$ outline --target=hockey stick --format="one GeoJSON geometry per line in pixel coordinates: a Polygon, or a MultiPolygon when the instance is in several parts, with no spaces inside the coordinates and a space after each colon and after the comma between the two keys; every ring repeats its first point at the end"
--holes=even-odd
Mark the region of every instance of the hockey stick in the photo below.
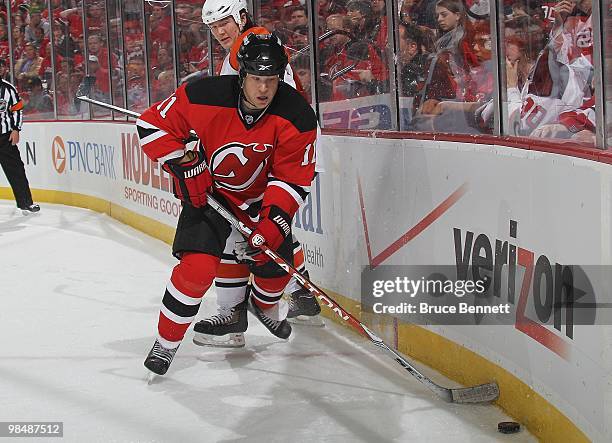
{"type": "Polygon", "coordinates": [[[77,96],[77,99],[86,102],[118,112],[119,112],[134,118],[139,118],[140,114],[136,112],[132,111],[110,104],[93,99],[92,99],[84,95],[80,95],[82,96],[77,96]]]}
{"type": "MultiPolygon", "coordinates": [[[[264,244],[260,248],[264,253],[286,272],[297,280],[301,285],[322,302],[352,327],[371,341],[375,345],[387,351],[397,363],[423,384],[447,402],[460,403],[478,403],[494,401],[499,395],[498,385],[494,382],[462,388],[449,388],[441,386],[419,371],[399,353],[387,345],[384,341],[324,292],[301,274],[274,251],[264,244]]],[[[249,227],[242,223],[213,197],[208,195],[208,203],[214,209],[244,236],[248,238],[252,231],[249,227]]],[[[105,106],[104,103],[95,101],[98,106],[105,106]]],[[[121,108],[113,107],[112,108],[121,112],[121,108]]]]}
{"type": "MultiPolygon", "coordinates": [[[[499,396],[499,389],[496,383],[492,382],[470,387],[460,388],[448,388],[438,385],[418,370],[400,354],[390,347],[367,327],[314,284],[301,274],[274,251],[264,244],[260,248],[264,253],[286,272],[298,281],[301,285],[333,311],[341,318],[364,336],[368,338],[377,346],[385,350],[407,371],[418,380],[447,402],[462,403],[479,403],[493,401],[499,396]]],[[[248,238],[253,230],[241,222],[229,211],[209,195],[207,200],[211,207],[215,210],[244,236],[248,238]]]]}

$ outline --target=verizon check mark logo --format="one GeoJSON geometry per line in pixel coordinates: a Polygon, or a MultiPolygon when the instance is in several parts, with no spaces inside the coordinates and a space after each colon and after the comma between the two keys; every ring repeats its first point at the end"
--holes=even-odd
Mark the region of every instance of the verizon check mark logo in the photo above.
{"type": "Polygon", "coordinates": [[[454,192],[405,233],[376,256],[372,256],[370,240],[369,236],[363,195],[360,177],[358,177],[358,191],[364,231],[369,262],[371,268],[374,269],[421,233],[449,210],[468,190],[468,184],[467,182],[458,187],[454,192]]]}

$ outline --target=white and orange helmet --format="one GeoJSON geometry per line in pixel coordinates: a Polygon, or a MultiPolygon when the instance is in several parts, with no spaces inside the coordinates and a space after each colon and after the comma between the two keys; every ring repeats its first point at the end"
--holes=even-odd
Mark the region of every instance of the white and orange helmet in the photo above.
{"type": "Polygon", "coordinates": [[[209,25],[215,22],[226,18],[232,16],[237,24],[240,26],[241,20],[240,12],[244,9],[248,11],[247,2],[246,0],[206,0],[202,9],[202,20],[204,24],[209,25]]]}

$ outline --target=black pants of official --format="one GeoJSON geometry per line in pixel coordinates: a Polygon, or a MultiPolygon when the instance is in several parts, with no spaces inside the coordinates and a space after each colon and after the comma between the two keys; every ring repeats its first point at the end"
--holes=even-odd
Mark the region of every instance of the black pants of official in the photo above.
{"type": "Polygon", "coordinates": [[[9,141],[9,133],[0,135],[0,164],[9,182],[14,194],[18,208],[26,208],[33,204],[32,197],[25,171],[24,164],[20,156],[18,148],[9,141]]]}

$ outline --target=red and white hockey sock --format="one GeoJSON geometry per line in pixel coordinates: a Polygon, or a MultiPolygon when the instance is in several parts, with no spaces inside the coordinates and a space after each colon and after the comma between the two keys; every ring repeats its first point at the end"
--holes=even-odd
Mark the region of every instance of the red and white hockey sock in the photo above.
{"type": "Polygon", "coordinates": [[[174,267],[171,278],[167,286],[160,311],[158,326],[158,339],[163,346],[169,349],[175,348],[179,345],[191,323],[197,314],[203,296],[212,284],[220,259],[211,255],[199,253],[187,253],[182,256],[180,263],[174,267]]]}
{"type": "Polygon", "coordinates": [[[217,295],[217,302],[218,308],[230,308],[235,306],[244,301],[246,297],[246,293],[250,272],[248,266],[243,264],[238,264],[234,262],[226,261],[222,259],[220,264],[217,270],[217,274],[215,278],[215,291],[217,295]]]}
{"type": "Polygon", "coordinates": [[[254,276],[252,283],[251,294],[254,302],[259,308],[263,310],[266,315],[276,321],[281,321],[286,318],[288,311],[288,307],[287,303],[279,303],[290,276],[286,276],[273,278],[263,278],[254,276]]]}

